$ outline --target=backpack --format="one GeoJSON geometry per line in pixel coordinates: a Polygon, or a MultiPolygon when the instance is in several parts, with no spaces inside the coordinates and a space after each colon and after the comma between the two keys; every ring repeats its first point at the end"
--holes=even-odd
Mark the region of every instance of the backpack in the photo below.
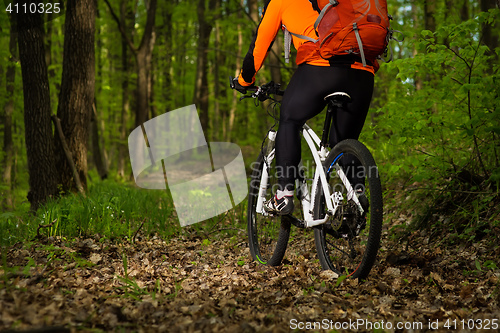
{"type": "MultiPolygon", "coordinates": [[[[318,0],[312,1],[314,9],[321,10],[314,26],[318,39],[311,43],[305,43],[299,48],[296,61],[300,64],[306,61],[311,57],[318,54],[324,59],[328,59],[335,55],[358,54],[361,58],[364,67],[368,61],[372,63],[386,51],[388,43],[392,36],[389,22],[391,18],[387,13],[387,0],[318,0]]],[[[300,38],[306,37],[290,33],[300,38]]]]}

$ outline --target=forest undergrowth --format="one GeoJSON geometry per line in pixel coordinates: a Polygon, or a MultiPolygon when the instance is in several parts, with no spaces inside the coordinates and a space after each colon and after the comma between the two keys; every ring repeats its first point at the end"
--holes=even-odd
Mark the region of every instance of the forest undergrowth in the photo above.
{"type": "MultiPolygon", "coordinates": [[[[327,271],[322,272],[316,256],[312,232],[294,229],[284,262],[280,267],[266,267],[251,261],[246,235],[243,207],[223,217],[172,232],[169,236],[155,231],[161,229],[145,225],[153,221],[136,218],[126,219],[125,209],[121,216],[121,224],[132,223],[121,231],[115,226],[108,226],[123,234],[106,234],[105,227],[97,233],[80,231],[79,235],[66,235],[55,232],[54,226],[32,229],[30,237],[2,247],[2,264],[0,272],[0,329],[6,332],[33,331],[43,328],[52,332],[158,332],[273,332],[302,331],[312,327],[317,331],[402,332],[444,332],[454,328],[459,332],[476,331],[480,326],[494,328],[500,316],[499,225],[499,195],[472,194],[462,189],[447,195],[442,191],[424,195],[421,184],[392,183],[386,190],[386,207],[382,244],[376,264],[366,281],[336,279],[327,271]],[[485,225],[480,234],[466,228],[485,225]],[[479,201],[484,209],[474,212],[475,201],[479,201]],[[427,210],[417,210],[422,204],[427,210]]],[[[91,199],[99,213],[101,225],[106,225],[106,216],[122,211],[121,201],[136,197],[134,189],[114,195],[104,195],[91,199]]],[[[60,212],[53,206],[54,218],[63,215],[78,220],[76,212],[59,203],[60,212]]],[[[175,218],[162,196],[150,201],[175,218]]]]}

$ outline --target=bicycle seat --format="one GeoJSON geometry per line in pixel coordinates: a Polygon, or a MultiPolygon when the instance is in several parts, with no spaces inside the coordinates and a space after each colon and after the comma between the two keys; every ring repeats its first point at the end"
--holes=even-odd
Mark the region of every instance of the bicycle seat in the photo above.
{"type": "Polygon", "coordinates": [[[350,102],[351,98],[347,93],[343,92],[335,92],[333,93],[328,95],[323,99],[330,103],[331,103],[335,106],[341,107],[345,104],[350,102]]]}

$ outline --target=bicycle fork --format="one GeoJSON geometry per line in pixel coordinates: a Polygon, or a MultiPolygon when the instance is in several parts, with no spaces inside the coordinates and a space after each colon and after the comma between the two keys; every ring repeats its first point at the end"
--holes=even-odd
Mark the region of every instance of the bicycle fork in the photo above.
{"type": "Polygon", "coordinates": [[[273,148],[273,144],[276,138],[276,131],[269,131],[268,136],[269,141],[265,156],[263,156],[263,161],[264,165],[263,165],[261,178],[259,188],[257,199],[256,208],[256,212],[266,216],[269,214],[265,210],[263,206],[265,199],[266,201],[266,196],[269,178],[269,167],[271,164],[275,154],[275,149],[273,148]]]}

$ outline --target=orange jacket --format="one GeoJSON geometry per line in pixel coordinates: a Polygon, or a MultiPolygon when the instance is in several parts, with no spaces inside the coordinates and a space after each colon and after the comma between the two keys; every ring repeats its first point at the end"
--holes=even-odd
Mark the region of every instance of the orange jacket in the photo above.
{"type": "MultiPolygon", "coordinates": [[[[253,41],[252,42],[243,62],[242,69],[237,81],[243,86],[249,86],[255,82],[255,76],[262,66],[264,61],[268,54],[279,30],[284,26],[291,32],[295,34],[306,36],[316,39],[317,35],[314,29],[314,24],[318,16],[318,12],[314,10],[309,0],[270,0],[264,7],[262,18],[253,41]]],[[[318,55],[309,58],[308,64],[318,66],[330,66],[329,61],[318,55]]],[[[304,43],[311,43],[305,40],[292,35],[293,46],[298,50],[304,43]]],[[[356,62],[350,67],[367,70],[374,73],[374,70],[372,66],[363,67],[361,63],[356,62]]]]}

